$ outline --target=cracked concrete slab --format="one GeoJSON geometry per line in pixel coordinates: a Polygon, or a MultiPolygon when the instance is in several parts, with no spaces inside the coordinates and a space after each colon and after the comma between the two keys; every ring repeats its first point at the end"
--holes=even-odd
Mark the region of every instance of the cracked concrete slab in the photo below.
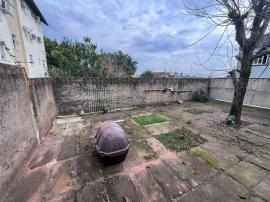
{"type": "MultiPolygon", "coordinates": [[[[269,176],[270,144],[262,142],[268,139],[269,127],[260,125],[259,113],[256,117],[257,122],[238,129],[225,126],[220,123],[226,115],[223,106],[212,103],[203,104],[190,102],[189,107],[201,108],[212,112],[201,115],[191,115],[183,112],[186,108],[177,104],[166,107],[150,106],[130,111],[104,114],[89,115],[85,116],[78,122],[66,122],[54,125],[50,132],[43,140],[41,145],[35,149],[25,166],[25,170],[12,185],[6,201],[11,202],[38,201],[63,202],[80,201],[164,201],[186,201],[190,202],[213,201],[239,201],[262,202],[269,201],[269,176]],[[120,123],[131,141],[132,145],[125,161],[122,163],[111,166],[104,166],[99,160],[95,152],[93,141],[93,132],[96,126],[102,121],[123,119],[124,116],[125,121],[120,123]],[[206,138],[207,142],[190,150],[179,152],[173,152],[169,150],[155,138],[155,134],[172,131],[175,127],[180,128],[183,126],[206,138]],[[146,112],[153,113],[160,113],[169,118],[168,122],[157,124],[156,131],[150,131],[134,122],[132,118],[146,112]],[[190,119],[191,123],[187,123],[190,119]]],[[[253,112],[246,113],[244,118],[250,120],[253,112]]]]}
{"type": "Polygon", "coordinates": [[[236,165],[228,170],[227,171],[228,174],[236,180],[248,187],[251,187],[255,185],[261,181],[266,175],[267,174],[264,170],[257,166],[248,162],[242,161],[236,165]]]}

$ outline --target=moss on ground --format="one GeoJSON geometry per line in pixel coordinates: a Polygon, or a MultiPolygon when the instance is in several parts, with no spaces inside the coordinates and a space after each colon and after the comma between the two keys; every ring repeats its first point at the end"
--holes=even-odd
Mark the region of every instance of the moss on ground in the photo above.
{"type": "Polygon", "coordinates": [[[199,157],[206,161],[210,166],[217,167],[218,165],[218,160],[212,156],[204,150],[200,148],[196,148],[198,149],[194,150],[194,154],[199,157]]]}
{"type": "Polygon", "coordinates": [[[135,118],[135,120],[138,124],[142,126],[154,123],[159,123],[168,121],[167,120],[166,118],[162,116],[157,114],[152,114],[154,115],[147,115],[135,118]]]}
{"type": "Polygon", "coordinates": [[[157,138],[165,147],[171,150],[177,151],[181,151],[190,149],[191,148],[199,145],[205,142],[205,139],[204,139],[198,135],[195,134],[190,130],[183,127],[183,128],[175,130],[175,131],[163,134],[160,134],[157,138]]]}
{"type": "Polygon", "coordinates": [[[195,108],[191,108],[184,111],[192,114],[198,115],[209,112],[206,110],[195,108]]]}

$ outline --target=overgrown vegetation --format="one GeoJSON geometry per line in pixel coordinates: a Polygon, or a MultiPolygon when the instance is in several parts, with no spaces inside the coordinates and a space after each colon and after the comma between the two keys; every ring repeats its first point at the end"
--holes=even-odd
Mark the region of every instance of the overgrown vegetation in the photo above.
{"type": "Polygon", "coordinates": [[[135,118],[135,120],[138,124],[142,126],[154,123],[159,123],[168,121],[167,120],[166,118],[162,116],[157,114],[152,114],[154,115],[147,115],[135,118]]]}
{"type": "Polygon", "coordinates": [[[140,77],[143,78],[154,78],[155,76],[155,75],[152,71],[148,70],[147,70],[141,74],[140,77]]]}
{"type": "Polygon", "coordinates": [[[175,130],[175,131],[169,133],[161,134],[156,138],[167,148],[174,151],[178,151],[187,150],[191,148],[199,145],[205,142],[205,140],[201,137],[200,136],[195,134],[190,130],[184,127],[183,128],[175,130]]]}
{"type": "Polygon", "coordinates": [[[132,59],[129,55],[125,54],[121,51],[119,51],[112,53],[106,53],[102,51],[99,53],[97,53],[97,45],[93,44],[90,37],[84,37],[83,42],[73,41],[65,38],[60,42],[54,41],[47,38],[44,39],[46,51],[47,60],[48,64],[48,69],[50,76],[59,77],[94,77],[98,76],[103,77],[129,77],[134,75],[136,71],[137,67],[137,62],[132,59]]]}
{"type": "Polygon", "coordinates": [[[225,120],[225,124],[230,126],[234,126],[235,124],[235,116],[233,115],[229,115],[225,120]]]}
{"type": "Polygon", "coordinates": [[[198,90],[200,91],[196,91],[193,96],[193,100],[195,101],[204,102],[208,102],[209,100],[209,96],[207,92],[203,90],[198,90]]]}
{"type": "Polygon", "coordinates": [[[205,113],[209,112],[208,111],[201,109],[195,108],[191,108],[184,111],[195,115],[199,115],[205,113]]]}

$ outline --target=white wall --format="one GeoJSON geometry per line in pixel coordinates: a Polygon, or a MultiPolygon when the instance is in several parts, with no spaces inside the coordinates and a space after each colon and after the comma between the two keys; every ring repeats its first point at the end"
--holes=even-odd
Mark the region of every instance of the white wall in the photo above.
{"type": "MultiPolygon", "coordinates": [[[[270,108],[270,79],[250,79],[248,84],[247,91],[245,96],[244,103],[246,105],[256,106],[266,108],[270,108]]],[[[231,79],[227,78],[217,78],[215,79],[211,79],[210,86],[210,99],[226,101],[231,102],[233,98],[234,88],[233,84],[231,79]]]]}
{"type": "Polygon", "coordinates": [[[31,13],[31,11],[27,6],[27,9],[23,9],[21,6],[21,0],[17,0],[18,10],[21,23],[21,29],[23,33],[23,38],[25,49],[26,56],[27,60],[27,64],[29,75],[27,75],[31,78],[44,77],[46,74],[47,70],[47,66],[45,49],[44,44],[43,33],[42,24],[36,22],[31,13]],[[31,40],[30,38],[30,34],[35,34],[36,36],[41,38],[41,43],[38,43],[37,40],[31,40]],[[29,30],[31,32],[26,35],[22,28],[26,26],[29,30]],[[31,62],[30,55],[32,55],[34,63],[33,64],[29,63],[31,62]]]}
{"type": "MultiPolygon", "coordinates": [[[[13,55],[13,47],[12,43],[11,34],[9,30],[8,21],[7,23],[7,18],[12,18],[12,16],[8,16],[8,14],[4,14],[0,9],[0,41],[4,41],[6,45],[10,50],[10,51],[13,55]]],[[[5,53],[5,58],[3,61],[1,55],[0,56],[0,63],[11,64],[15,64],[13,59],[10,56],[6,50],[5,53]]]]}

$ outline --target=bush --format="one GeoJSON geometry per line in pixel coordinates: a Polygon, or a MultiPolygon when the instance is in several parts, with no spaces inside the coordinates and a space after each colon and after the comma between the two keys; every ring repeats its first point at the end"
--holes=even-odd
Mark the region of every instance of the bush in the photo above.
{"type": "Polygon", "coordinates": [[[200,91],[196,91],[193,96],[193,100],[195,101],[204,102],[208,102],[209,100],[209,96],[207,92],[203,90],[198,90],[200,91]]]}
{"type": "Polygon", "coordinates": [[[229,126],[234,126],[235,124],[235,116],[233,115],[228,116],[225,120],[225,124],[229,126]]]}

